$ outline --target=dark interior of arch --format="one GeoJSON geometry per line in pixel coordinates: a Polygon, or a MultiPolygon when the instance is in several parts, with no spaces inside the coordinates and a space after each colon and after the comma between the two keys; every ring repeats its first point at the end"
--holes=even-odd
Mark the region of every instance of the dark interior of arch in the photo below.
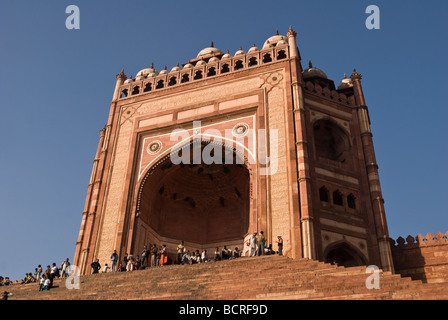
{"type": "MultiPolygon", "coordinates": [[[[224,159],[219,163],[206,164],[202,161],[193,164],[193,147],[181,150],[190,153],[190,163],[174,164],[168,156],[150,175],[143,186],[140,205],[140,218],[156,232],[159,236],[196,243],[203,245],[230,240],[243,239],[248,231],[249,221],[250,176],[246,167],[235,153],[231,152],[233,160],[231,164],[226,164],[224,159]]],[[[228,150],[220,146],[223,158],[228,150]]],[[[199,146],[202,152],[207,144],[203,143],[199,146]]]]}
{"type": "Polygon", "coordinates": [[[349,161],[350,149],[349,137],[347,135],[340,127],[333,122],[328,120],[323,120],[316,122],[313,129],[314,133],[315,148],[317,157],[321,157],[335,161],[346,163],[349,161]]]}
{"type": "Polygon", "coordinates": [[[343,243],[335,247],[327,253],[325,258],[325,262],[329,263],[333,263],[338,265],[347,267],[356,266],[366,265],[366,263],[362,257],[353,249],[349,246],[343,243]]]}

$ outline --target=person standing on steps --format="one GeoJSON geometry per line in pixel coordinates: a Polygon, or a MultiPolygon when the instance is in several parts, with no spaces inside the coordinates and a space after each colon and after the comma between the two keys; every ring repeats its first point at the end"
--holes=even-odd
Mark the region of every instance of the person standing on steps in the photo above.
{"type": "Polygon", "coordinates": [[[257,237],[257,246],[258,256],[264,255],[264,245],[266,241],[263,231],[260,231],[259,235],[257,237]]]}
{"type": "Polygon", "coordinates": [[[111,263],[111,270],[109,271],[114,272],[118,271],[117,270],[118,256],[118,255],[116,251],[117,250],[114,250],[110,257],[111,263]]]}
{"type": "Polygon", "coordinates": [[[150,251],[151,253],[151,267],[156,267],[157,263],[158,248],[157,248],[156,244],[153,244],[153,245],[150,251]]]}
{"type": "Polygon", "coordinates": [[[281,236],[282,235],[278,235],[278,241],[277,239],[278,248],[278,252],[279,256],[283,256],[283,240],[281,236]]]}
{"type": "Polygon", "coordinates": [[[99,264],[99,259],[97,259],[91,264],[92,270],[92,274],[100,273],[99,272],[99,271],[101,267],[100,262],[99,264]]]}
{"type": "Polygon", "coordinates": [[[255,256],[256,254],[256,249],[257,247],[256,242],[256,238],[257,234],[255,231],[254,233],[250,235],[248,243],[249,249],[249,257],[255,256]]]}
{"type": "Polygon", "coordinates": [[[177,257],[176,262],[177,264],[181,264],[182,263],[182,259],[185,252],[184,240],[178,245],[177,250],[177,257]]]}
{"type": "Polygon", "coordinates": [[[141,258],[141,269],[145,269],[147,266],[148,256],[149,252],[146,245],[145,244],[143,251],[142,249],[141,258]]]}

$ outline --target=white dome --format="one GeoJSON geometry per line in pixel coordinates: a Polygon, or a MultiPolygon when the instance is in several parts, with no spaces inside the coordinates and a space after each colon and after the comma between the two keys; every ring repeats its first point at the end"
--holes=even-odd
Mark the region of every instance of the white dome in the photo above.
{"type": "Polygon", "coordinates": [[[137,75],[135,80],[142,80],[146,77],[142,74],[138,75],[137,75]]]}
{"type": "Polygon", "coordinates": [[[208,62],[211,63],[212,62],[216,62],[220,60],[216,57],[211,57],[213,58],[210,58],[208,62]]]}
{"type": "Polygon", "coordinates": [[[287,44],[287,42],[283,40],[281,40],[277,42],[276,46],[287,44]]]}
{"type": "Polygon", "coordinates": [[[259,51],[260,49],[259,48],[255,46],[255,43],[248,51],[248,53],[255,52],[255,51],[259,51]]]}
{"type": "Polygon", "coordinates": [[[204,65],[207,63],[203,60],[201,60],[197,62],[196,65],[197,66],[204,65]]]}
{"type": "Polygon", "coordinates": [[[210,47],[205,48],[200,51],[197,56],[197,58],[208,55],[218,53],[222,53],[222,51],[214,47],[213,41],[210,47]]]}
{"type": "Polygon", "coordinates": [[[162,70],[161,70],[159,74],[160,75],[169,73],[168,72],[168,70],[166,69],[162,70]]]}
{"type": "Polygon", "coordinates": [[[133,80],[131,75],[130,78],[124,81],[125,84],[131,83],[133,80]]]}
{"type": "Polygon", "coordinates": [[[138,72],[136,76],[137,77],[141,75],[145,76],[151,73],[155,73],[158,74],[158,72],[154,69],[153,64],[153,62],[149,68],[147,68],[143,69],[138,72]]]}
{"type": "Polygon", "coordinates": [[[157,76],[158,74],[154,72],[150,73],[147,75],[148,78],[157,76]]]}
{"type": "Polygon", "coordinates": [[[192,64],[188,63],[184,65],[183,69],[193,68],[194,66],[192,64]]]}
{"type": "Polygon", "coordinates": [[[232,57],[232,56],[229,52],[229,50],[227,50],[226,54],[223,55],[221,59],[233,58],[232,57]]]}
{"type": "Polygon", "coordinates": [[[236,52],[234,56],[239,55],[246,54],[246,53],[243,49],[242,51],[242,47],[240,47],[240,49],[236,52]]]}
{"type": "Polygon", "coordinates": [[[272,36],[266,40],[263,46],[263,49],[269,48],[270,47],[269,44],[274,45],[276,45],[278,42],[283,40],[286,43],[288,43],[288,39],[286,36],[280,35],[279,36],[278,32],[277,30],[276,35],[272,36]]]}
{"type": "Polygon", "coordinates": [[[178,63],[176,66],[172,68],[170,72],[180,71],[182,69],[178,66],[180,65],[178,63]]]}
{"type": "Polygon", "coordinates": [[[350,87],[352,86],[351,80],[347,78],[346,74],[344,74],[344,78],[343,79],[338,86],[338,90],[339,89],[350,87]]]}

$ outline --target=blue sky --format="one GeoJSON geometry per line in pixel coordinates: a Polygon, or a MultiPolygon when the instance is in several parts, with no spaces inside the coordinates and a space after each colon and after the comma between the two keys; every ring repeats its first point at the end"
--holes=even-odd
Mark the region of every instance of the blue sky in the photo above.
{"type": "Polygon", "coordinates": [[[242,46],[246,51],[255,43],[259,48],[277,30],[285,35],[290,25],[297,31],[297,41],[305,68],[310,60],[338,84],[345,72],[349,76],[354,68],[363,75],[362,82],[371,119],[373,135],[390,236],[395,237],[448,231],[448,221],[446,208],[448,172],[445,162],[448,156],[447,96],[448,46],[445,36],[448,30],[448,2],[439,0],[429,2],[388,0],[268,1],[142,1],[79,1],[31,1],[3,1],[0,13],[0,250],[0,275],[17,279],[34,270],[37,265],[59,264],[66,258],[73,260],[87,189],[100,131],[106,123],[117,75],[123,67],[127,75],[133,75],[153,62],[156,69],[161,70],[165,65],[170,69],[178,63],[185,63],[213,41],[215,47],[233,54],[242,46]],[[80,30],[69,30],[65,28],[66,7],[73,4],[80,8],[80,30]],[[380,30],[369,30],[365,27],[366,7],[373,4],[380,8],[380,30]]]}

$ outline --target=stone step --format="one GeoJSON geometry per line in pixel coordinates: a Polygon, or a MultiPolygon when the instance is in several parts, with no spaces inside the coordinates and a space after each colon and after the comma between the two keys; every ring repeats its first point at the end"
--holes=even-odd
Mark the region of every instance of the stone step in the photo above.
{"type": "Polygon", "coordinates": [[[365,282],[369,275],[365,266],[345,268],[309,259],[293,259],[276,256],[263,256],[191,265],[171,265],[143,270],[80,276],[80,290],[66,290],[64,279],[55,279],[53,288],[47,292],[38,292],[38,284],[15,285],[12,299],[24,299],[35,300],[44,299],[53,300],[76,299],[80,300],[129,299],[177,300],[211,300],[260,299],[272,300],[277,299],[352,299],[367,300],[380,299],[448,299],[444,283],[426,284],[386,272],[380,271],[380,289],[367,289],[365,282]]]}

